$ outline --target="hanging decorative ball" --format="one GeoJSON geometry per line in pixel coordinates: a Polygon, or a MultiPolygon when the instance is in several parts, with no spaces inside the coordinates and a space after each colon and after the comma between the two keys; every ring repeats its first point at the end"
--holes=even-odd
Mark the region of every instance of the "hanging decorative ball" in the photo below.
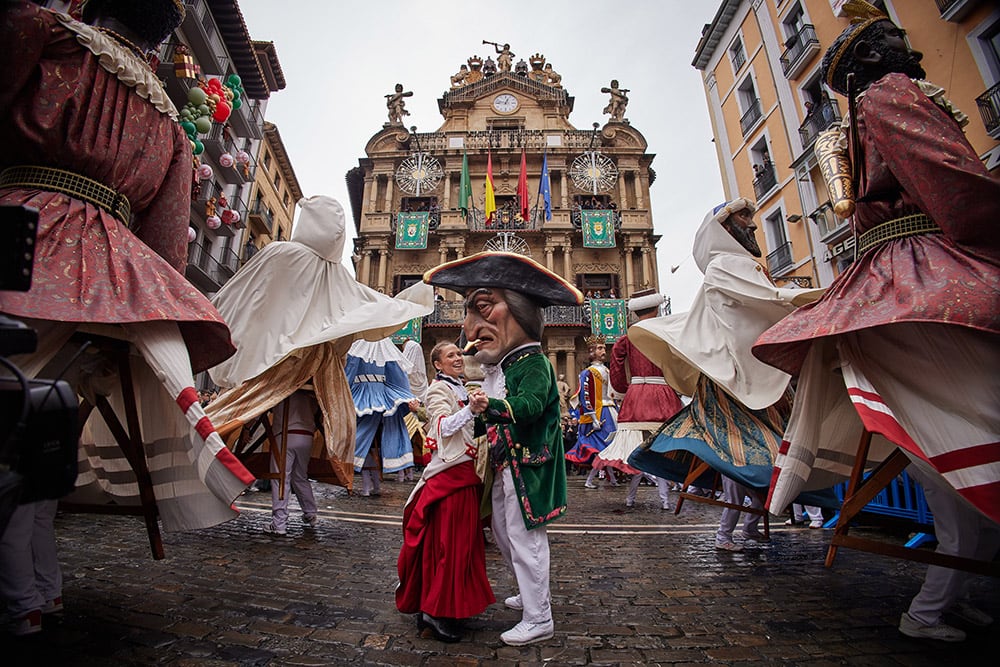
{"type": "Polygon", "coordinates": [[[221,220],[217,215],[213,215],[206,218],[206,224],[208,228],[213,230],[218,229],[221,225],[221,220]]]}
{"type": "Polygon", "coordinates": [[[206,134],[211,131],[212,121],[208,114],[206,114],[197,118],[194,122],[196,130],[199,134],[206,134]]]}
{"type": "Polygon", "coordinates": [[[199,106],[206,103],[207,97],[207,93],[201,87],[193,87],[188,92],[188,101],[197,106],[199,106]]]}
{"type": "Polygon", "coordinates": [[[240,222],[241,218],[241,216],[239,212],[235,210],[229,210],[232,214],[232,223],[230,224],[236,225],[240,222]]]}
{"type": "Polygon", "coordinates": [[[250,160],[250,156],[248,152],[244,150],[240,150],[235,156],[236,160],[239,164],[244,165],[249,164],[250,160]]]}
{"type": "Polygon", "coordinates": [[[233,155],[227,152],[220,155],[218,159],[219,164],[223,167],[228,168],[233,166],[235,162],[233,155]]]}
{"type": "Polygon", "coordinates": [[[201,164],[198,168],[197,172],[199,179],[204,180],[211,179],[214,174],[214,171],[210,165],[206,164],[201,164]]]}
{"type": "Polygon", "coordinates": [[[195,156],[202,154],[204,151],[204,145],[199,139],[195,139],[191,141],[193,145],[192,147],[192,151],[195,156]]]}
{"type": "Polygon", "coordinates": [[[214,120],[221,123],[226,121],[229,117],[231,113],[231,108],[230,104],[223,100],[219,100],[216,104],[216,106],[212,116],[214,120]]]}
{"type": "Polygon", "coordinates": [[[193,227],[189,227],[188,230],[188,242],[190,243],[195,241],[197,237],[197,233],[195,229],[193,227]]]}
{"type": "Polygon", "coordinates": [[[234,223],[234,213],[231,209],[227,209],[221,212],[221,220],[224,224],[231,225],[234,223]]]}

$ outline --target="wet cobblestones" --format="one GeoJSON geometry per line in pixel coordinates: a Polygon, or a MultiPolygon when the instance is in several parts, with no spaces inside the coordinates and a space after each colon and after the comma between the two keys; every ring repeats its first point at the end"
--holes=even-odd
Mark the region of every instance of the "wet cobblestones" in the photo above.
{"type": "MultiPolygon", "coordinates": [[[[641,487],[635,509],[624,508],[625,487],[584,490],[582,477],[570,477],[569,514],[551,527],[553,608],[557,634],[552,640],[523,647],[506,647],[498,636],[520,619],[500,602],[467,623],[463,641],[447,645],[418,636],[412,617],[399,614],[394,606],[395,565],[401,540],[399,521],[412,483],[383,482],[381,497],[348,496],[343,489],[317,484],[321,522],[315,530],[306,529],[294,512],[286,539],[260,532],[269,519],[269,494],[255,493],[240,498],[241,517],[209,530],[164,534],[165,560],[152,560],[141,521],[123,517],[59,514],[57,536],[64,576],[65,613],[45,619],[43,633],[19,640],[3,635],[5,665],[96,665],[256,666],[275,665],[733,665],[905,665],[980,664],[992,651],[997,628],[970,631],[967,642],[953,645],[907,639],[896,630],[897,621],[922,581],[925,566],[841,548],[832,569],[823,567],[830,532],[780,526],[784,518],[774,518],[770,544],[748,543],[742,553],[720,552],[713,545],[720,508],[688,501],[679,515],[660,510],[654,487],[641,487]]],[[[1000,580],[976,577],[972,593],[976,605],[1000,619],[1000,580]]],[[[494,546],[487,549],[487,566],[498,600],[513,592],[513,584],[494,546]]],[[[852,532],[903,542],[907,536],[885,526],[856,527],[852,532]]]]}

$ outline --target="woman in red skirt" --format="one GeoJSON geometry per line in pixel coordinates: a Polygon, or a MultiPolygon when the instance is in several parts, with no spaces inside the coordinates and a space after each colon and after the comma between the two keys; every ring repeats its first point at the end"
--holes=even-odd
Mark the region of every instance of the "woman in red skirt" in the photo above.
{"type": "Polygon", "coordinates": [[[396,591],[396,607],[403,613],[417,613],[417,627],[423,634],[447,642],[457,642],[462,637],[458,620],[479,614],[495,601],[486,573],[484,542],[478,517],[483,484],[476,470],[477,446],[474,440],[474,418],[488,406],[488,399],[482,391],[468,392],[461,381],[465,361],[458,347],[451,343],[439,343],[431,351],[431,361],[438,374],[427,390],[425,405],[429,416],[427,446],[432,452],[430,460],[404,508],[403,524],[404,540],[398,560],[399,584],[396,591]]]}

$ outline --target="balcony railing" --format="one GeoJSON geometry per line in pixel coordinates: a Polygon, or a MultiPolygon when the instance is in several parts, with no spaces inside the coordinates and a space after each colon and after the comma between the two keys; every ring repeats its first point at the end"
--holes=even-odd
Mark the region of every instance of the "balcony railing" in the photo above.
{"type": "MultiPolygon", "coordinates": [[[[557,305],[544,308],[543,313],[544,323],[548,326],[583,326],[589,322],[584,313],[584,307],[578,306],[557,305]]],[[[437,301],[434,312],[424,318],[424,324],[431,326],[454,326],[461,325],[465,317],[465,310],[463,301],[437,301]]]]}
{"type": "Polygon", "coordinates": [[[459,153],[463,150],[510,149],[518,149],[522,146],[529,150],[536,149],[540,150],[554,146],[561,148],[586,150],[590,148],[593,137],[593,130],[519,130],[502,130],[474,131],[456,133],[417,133],[416,137],[422,150],[440,154],[451,150],[459,153]]]}
{"type": "MultiPolygon", "coordinates": [[[[574,207],[571,211],[570,216],[571,222],[574,228],[578,230],[582,228],[582,209],[578,207],[574,207]]],[[[588,209],[591,210],[609,210],[611,213],[615,231],[620,233],[622,224],[622,216],[620,212],[615,209],[588,209]]]]}
{"type": "Polygon", "coordinates": [[[819,134],[841,120],[841,116],[834,100],[824,99],[813,107],[798,130],[802,144],[804,149],[808,149],[819,134]]]}
{"type": "Polygon", "coordinates": [[[762,113],[761,104],[759,99],[754,99],[741,118],[740,122],[742,134],[746,136],[762,117],[762,113]]]}
{"type": "Polygon", "coordinates": [[[836,216],[829,201],[822,204],[806,216],[817,225],[821,239],[826,242],[837,234],[847,226],[848,222],[836,216]]]}
{"type": "MultiPolygon", "coordinates": [[[[424,211],[416,211],[419,212],[426,212],[429,214],[428,219],[428,227],[431,232],[435,230],[441,225],[441,215],[440,210],[434,209],[436,210],[424,211]]],[[[395,235],[397,229],[399,211],[392,211],[389,220],[390,231],[395,235]]]]}
{"type": "Polygon", "coordinates": [[[528,220],[522,218],[519,211],[507,207],[496,210],[492,221],[486,222],[484,211],[477,209],[470,209],[468,219],[468,228],[472,232],[527,231],[540,231],[545,211],[537,207],[529,212],[528,220]]]}
{"type": "Polygon", "coordinates": [[[976,102],[987,131],[991,138],[1000,139],[1000,83],[998,83],[976,98],[976,102]]]}
{"type": "Polygon", "coordinates": [[[785,42],[786,50],[779,58],[784,76],[789,79],[796,76],[810,60],[812,56],[820,52],[820,45],[813,24],[804,24],[799,31],[785,42]]]}
{"type": "Polygon", "coordinates": [[[273,237],[274,222],[273,215],[269,209],[265,206],[261,200],[257,200],[248,213],[252,227],[256,226],[258,230],[273,237]]]}
{"type": "Polygon", "coordinates": [[[185,276],[205,292],[215,292],[228,281],[239,267],[239,259],[235,253],[230,250],[222,251],[220,259],[213,256],[210,248],[196,242],[189,244],[188,255],[188,268],[185,276]]]}
{"type": "Polygon", "coordinates": [[[767,163],[760,167],[754,180],[753,185],[757,201],[759,202],[763,199],[765,194],[775,187],[777,183],[776,172],[773,163],[767,163]]]}
{"type": "Polygon", "coordinates": [[[792,247],[790,242],[785,242],[767,255],[766,259],[769,273],[776,276],[793,265],[792,252],[792,247]]]}
{"type": "Polygon", "coordinates": [[[742,44],[736,49],[730,52],[733,67],[734,71],[738,72],[746,60],[745,50],[743,49],[742,44]]]}

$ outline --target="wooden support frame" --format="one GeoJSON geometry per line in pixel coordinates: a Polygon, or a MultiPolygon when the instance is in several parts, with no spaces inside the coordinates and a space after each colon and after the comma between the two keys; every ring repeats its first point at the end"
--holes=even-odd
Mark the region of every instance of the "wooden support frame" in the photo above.
{"type": "Polygon", "coordinates": [[[108,427],[135,474],[140,498],[140,505],[96,505],[61,502],[60,509],[69,512],[143,516],[153,558],[158,561],[165,557],[161,533],[158,522],[158,511],[150,473],[146,461],[129,358],[130,346],[128,342],[102,336],[88,335],[89,339],[106,351],[112,354],[117,363],[124,404],[125,417],[127,426],[123,425],[105,396],[98,396],[94,405],[85,399],[81,399],[80,424],[84,424],[96,408],[108,427]]]}
{"type": "Polygon", "coordinates": [[[268,479],[278,484],[278,497],[283,500],[286,475],[288,420],[289,403],[287,399],[243,426],[235,444],[232,449],[234,456],[248,467],[257,479],[268,479]],[[261,471],[259,458],[255,466],[251,457],[260,457],[257,451],[266,440],[268,444],[269,455],[267,460],[275,463],[278,472],[271,472],[269,464],[261,471]],[[271,421],[268,416],[271,411],[283,408],[283,424],[280,440],[275,437],[271,421]],[[264,433],[254,439],[253,434],[259,427],[263,427],[264,433]]]}
{"type": "MultiPolygon", "coordinates": [[[[765,537],[769,539],[769,513],[766,508],[757,509],[720,500],[715,498],[715,492],[721,490],[721,474],[714,471],[712,487],[712,498],[689,493],[685,491],[698,479],[709,471],[709,465],[697,457],[693,456],[687,475],[682,483],[683,487],[675,504],[674,514],[678,515],[685,499],[689,499],[696,502],[720,506],[763,517],[764,528],[763,533],[765,537]]],[[[758,497],[763,502],[763,498],[758,497]]]]}
{"type": "Polygon", "coordinates": [[[870,448],[872,433],[866,430],[862,434],[848,486],[831,543],[828,549],[825,565],[828,569],[832,566],[839,547],[849,548],[892,557],[946,567],[994,577],[1000,577],[1000,563],[953,556],[892,544],[869,538],[854,537],[848,534],[850,523],[874,497],[896,478],[909,464],[909,460],[902,450],[897,448],[865,478],[864,473],[870,448]]]}

